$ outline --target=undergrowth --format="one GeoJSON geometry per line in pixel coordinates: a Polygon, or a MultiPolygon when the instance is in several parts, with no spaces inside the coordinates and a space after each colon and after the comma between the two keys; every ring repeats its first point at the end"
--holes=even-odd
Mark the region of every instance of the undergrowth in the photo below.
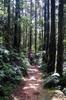
{"type": "Polygon", "coordinates": [[[25,58],[27,57],[22,53],[18,53],[20,54],[16,53],[12,52],[14,51],[11,52],[4,48],[1,48],[0,51],[0,100],[8,100],[8,99],[14,88],[17,88],[15,87],[19,84],[23,77],[29,75],[27,73],[27,69],[30,65],[28,59],[29,58],[25,58]]]}

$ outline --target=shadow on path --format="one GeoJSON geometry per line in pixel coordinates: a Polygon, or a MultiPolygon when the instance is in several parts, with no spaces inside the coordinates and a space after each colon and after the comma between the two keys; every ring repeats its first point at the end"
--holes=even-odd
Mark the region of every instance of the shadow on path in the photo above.
{"type": "Polygon", "coordinates": [[[17,86],[17,88],[11,96],[10,100],[51,100],[49,99],[47,94],[44,94],[47,92],[43,90],[43,84],[42,86],[43,82],[41,79],[41,76],[42,74],[39,70],[38,66],[30,66],[32,67],[28,68],[28,77],[23,79],[23,81],[20,85],[18,88],[17,86]],[[23,83],[24,81],[24,85],[23,87],[23,83]]]}

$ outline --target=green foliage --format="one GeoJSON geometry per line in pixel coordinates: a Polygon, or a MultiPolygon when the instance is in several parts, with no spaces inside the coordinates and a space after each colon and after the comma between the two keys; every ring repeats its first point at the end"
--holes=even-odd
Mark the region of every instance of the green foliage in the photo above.
{"type": "Polygon", "coordinates": [[[43,28],[44,22],[43,23],[44,19],[42,18],[40,18],[38,22],[41,28],[42,26],[43,28]]]}
{"type": "Polygon", "coordinates": [[[60,82],[62,86],[62,87],[66,87],[66,68],[63,72],[63,78],[62,76],[60,82]]]}
{"type": "Polygon", "coordinates": [[[23,26],[23,30],[24,30],[28,27],[30,26],[30,18],[26,16],[22,16],[24,17],[21,17],[21,19],[23,26]]]}
{"type": "Polygon", "coordinates": [[[7,79],[14,80],[18,80],[18,76],[21,80],[22,74],[20,68],[16,68],[18,67],[14,68],[12,65],[6,64],[5,63],[3,68],[5,76],[7,79]]]}
{"type": "Polygon", "coordinates": [[[8,82],[2,86],[0,86],[0,100],[9,100],[9,97],[11,93],[15,87],[15,86],[16,85],[9,82],[8,82]]]}
{"type": "Polygon", "coordinates": [[[5,99],[10,95],[11,92],[17,84],[21,81],[23,76],[27,75],[27,69],[29,65],[30,67],[29,61],[28,63],[28,58],[26,58],[26,56],[22,53],[19,54],[12,51],[8,51],[5,47],[1,47],[3,48],[0,48],[0,96],[1,100],[7,100],[9,99],[5,99]]]}
{"type": "Polygon", "coordinates": [[[28,58],[26,58],[24,54],[22,53],[24,52],[20,53],[20,58],[19,56],[20,62],[20,64],[21,68],[20,68],[24,76],[27,75],[27,69],[30,65],[28,58]]]}
{"type": "Polygon", "coordinates": [[[47,72],[47,64],[46,63],[42,63],[41,68],[41,69],[43,73],[47,72]]]}
{"type": "Polygon", "coordinates": [[[60,76],[56,75],[59,73],[55,73],[55,74],[48,75],[44,80],[44,86],[49,88],[56,87],[60,82],[60,76]]]}
{"type": "MultiPolygon", "coordinates": [[[[3,37],[1,35],[0,40],[0,45],[3,41],[3,37]]],[[[0,32],[0,34],[1,34],[1,33],[0,32]]]]}
{"type": "Polygon", "coordinates": [[[42,66],[42,59],[43,51],[40,51],[36,53],[35,57],[35,61],[34,61],[37,65],[42,66]]]}
{"type": "Polygon", "coordinates": [[[64,44],[66,47],[66,40],[64,40],[64,44]]]}

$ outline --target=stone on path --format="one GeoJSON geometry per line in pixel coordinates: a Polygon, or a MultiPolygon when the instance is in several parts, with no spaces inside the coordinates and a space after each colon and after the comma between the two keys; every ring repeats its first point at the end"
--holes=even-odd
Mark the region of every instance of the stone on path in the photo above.
{"type": "Polygon", "coordinates": [[[52,100],[66,100],[66,98],[63,92],[59,90],[55,90],[54,93],[53,98],[52,96],[52,100]]]}

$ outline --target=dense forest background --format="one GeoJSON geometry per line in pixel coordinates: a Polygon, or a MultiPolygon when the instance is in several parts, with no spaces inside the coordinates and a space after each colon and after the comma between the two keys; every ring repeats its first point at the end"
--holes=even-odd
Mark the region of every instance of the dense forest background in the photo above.
{"type": "Polygon", "coordinates": [[[63,2],[63,0],[0,0],[0,96],[1,100],[8,100],[8,96],[10,96],[11,92],[17,85],[25,76],[28,76],[27,69],[28,71],[29,66],[32,66],[32,64],[36,66],[37,65],[41,67],[40,70],[41,70],[43,74],[42,76],[43,80],[46,76],[45,84],[50,87],[54,86],[55,87],[60,85],[60,88],[65,88],[66,86],[66,1],[63,2]]]}

